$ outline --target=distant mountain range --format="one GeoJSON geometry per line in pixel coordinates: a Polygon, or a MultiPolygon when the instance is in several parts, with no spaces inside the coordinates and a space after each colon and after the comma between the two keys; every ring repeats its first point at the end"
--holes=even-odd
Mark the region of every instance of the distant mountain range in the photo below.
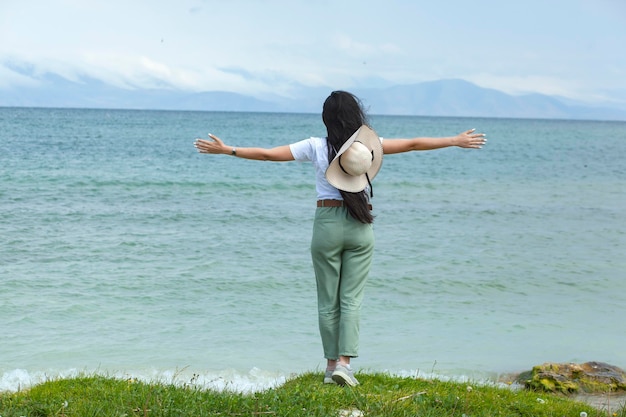
{"type": "MultiPolygon", "coordinates": [[[[15,107],[59,107],[222,111],[281,112],[320,113],[323,101],[331,89],[302,88],[295,98],[276,96],[260,98],[223,91],[192,93],[168,89],[132,90],[115,87],[94,79],[83,79],[77,82],[53,75],[46,75],[37,88],[22,87],[0,90],[0,106],[15,107]]],[[[558,119],[621,120],[626,120],[626,109],[593,106],[575,103],[558,97],[536,94],[513,96],[494,89],[483,88],[464,80],[450,79],[384,88],[358,89],[350,90],[361,98],[371,114],[388,115],[413,115],[436,116],[558,119]]]]}

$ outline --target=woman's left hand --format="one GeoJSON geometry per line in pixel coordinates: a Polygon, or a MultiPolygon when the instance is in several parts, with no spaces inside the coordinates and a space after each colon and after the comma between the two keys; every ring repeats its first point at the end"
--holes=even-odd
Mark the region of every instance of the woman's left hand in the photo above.
{"type": "Polygon", "coordinates": [[[472,129],[458,134],[454,139],[454,144],[459,147],[466,148],[481,149],[487,140],[484,133],[474,133],[476,129],[472,129]]]}

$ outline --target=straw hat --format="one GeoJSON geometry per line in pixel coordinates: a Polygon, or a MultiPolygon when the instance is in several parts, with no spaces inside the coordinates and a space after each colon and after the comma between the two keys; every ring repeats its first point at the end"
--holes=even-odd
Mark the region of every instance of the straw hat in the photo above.
{"type": "Polygon", "coordinates": [[[330,164],[325,174],[328,182],[333,186],[341,190],[355,193],[364,190],[369,183],[369,185],[381,168],[383,155],[383,148],[379,137],[372,129],[365,125],[363,125],[346,141],[330,164]]]}

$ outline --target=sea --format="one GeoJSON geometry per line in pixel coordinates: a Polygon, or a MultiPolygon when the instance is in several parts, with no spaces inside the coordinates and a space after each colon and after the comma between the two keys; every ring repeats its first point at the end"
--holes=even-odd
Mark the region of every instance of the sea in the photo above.
{"type": "MultiPolygon", "coordinates": [[[[295,375],[325,368],[317,324],[315,284],[309,251],[316,197],[313,167],[310,163],[249,161],[225,155],[199,155],[192,143],[211,132],[233,146],[275,147],[326,133],[319,114],[24,108],[0,108],[0,391],[17,391],[51,379],[94,374],[167,383],[193,384],[201,388],[258,391],[279,385],[295,375]]],[[[544,362],[603,362],[626,368],[626,122],[399,116],[370,115],[370,123],[381,137],[450,136],[471,128],[487,134],[488,142],[481,150],[452,148],[385,156],[381,172],[374,181],[375,255],[362,309],[360,355],[352,363],[357,372],[495,382],[503,375],[524,371],[544,362]]]]}

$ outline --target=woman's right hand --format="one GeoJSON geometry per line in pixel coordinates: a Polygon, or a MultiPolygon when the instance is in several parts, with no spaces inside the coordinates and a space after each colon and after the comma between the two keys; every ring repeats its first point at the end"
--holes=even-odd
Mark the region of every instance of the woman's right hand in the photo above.
{"type": "Polygon", "coordinates": [[[199,153],[212,154],[225,154],[230,152],[229,147],[225,145],[223,141],[213,134],[209,133],[208,135],[211,140],[200,139],[198,138],[195,140],[194,145],[199,153]]]}

